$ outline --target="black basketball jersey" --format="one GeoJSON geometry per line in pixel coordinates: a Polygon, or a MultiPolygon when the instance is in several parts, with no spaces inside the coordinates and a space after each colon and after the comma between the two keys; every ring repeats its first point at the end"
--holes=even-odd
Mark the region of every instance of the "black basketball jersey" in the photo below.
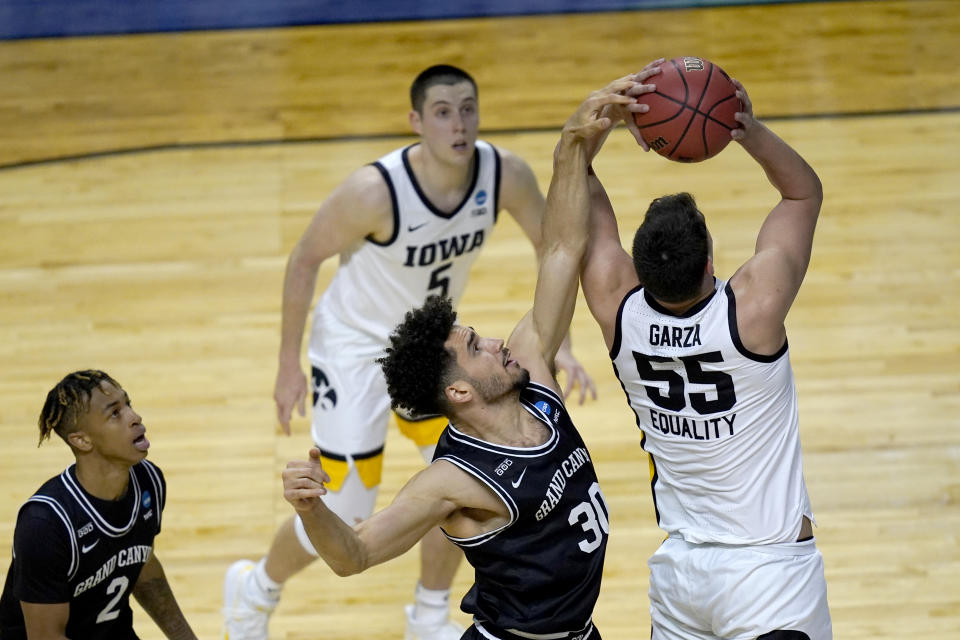
{"type": "Polygon", "coordinates": [[[503,446],[475,439],[448,425],[437,445],[434,459],[453,463],[488,486],[504,502],[512,517],[503,527],[472,538],[447,537],[464,551],[467,559],[475,570],[475,582],[460,606],[465,612],[474,614],[475,623],[497,636],[496,629],[541,634],[576,632],[591,628],[592,611],[599,594],[609,523],[608,511],[588,451],[558,395],[548,388],[531,382],[520,394],[521,406],[546,425],[551,434],[544,444],[528,448],[503,446]]]}
{"type": "Polygon", "coordinates": [[[160,530],[161,514],[165,501],[165,481],[159,469],[145,459],[130,469],[130,481],[125,496],[117,501],[101,500],[87,493],[78,482],[74,464],[47,482],[20,508],[14,538],[14,553],[0,602],[0,639],[5,640],[26,639],[20,600],[35,603],[71,603],[66,633],[67,637],[88,640],[135,640],[129,598],[143,566],[150,556],[154,537],[160,530]]]}

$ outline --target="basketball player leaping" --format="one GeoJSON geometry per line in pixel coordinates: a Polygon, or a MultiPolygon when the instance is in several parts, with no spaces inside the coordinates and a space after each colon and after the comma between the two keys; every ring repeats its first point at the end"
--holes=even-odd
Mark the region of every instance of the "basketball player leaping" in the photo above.
{"type": "Polygon", "coordinates": [[[285,495],[300,515],[307,534],[325,562],[340,575],[349,575],[397,557],[438,524],[452,541],[461,546],[475,571],[475,581],[461,607],[473,615],[473,625],[461,636],[465,640],[601,640],[591,615],[600,590],[605,550],[609,532],[609,515],[591,458],[564,405],[553,369],[554,356],[573,313],[578,291],[578,272],[586,244],[588,198],[587,167],[612,122],[598,115],[604,104],[618,102],[647,109],[628,96],[648,90],[636,80],[622,79],[591,95],[566,122],[556,152],[544,223],[544,246],[532,310],[521,319],[508,340],[480,336],[469,326],[458,324],[449,299],[430,297],[423,306],[409,312],[390,338],[390,347],[382,361],[392,402],[420,413],[443,412],[451,421],[438,442],[435,460],[402,488],[389,506],[352,528],[321,501],[328,478],[316,448],[307,460],[289,463],[283,475],[285,495]]]}
{"type": "MultiPolygon", "coordinates": [[[[518,156],[477,139],[479,117],[477,87],[470,76],[458,68],[442,65],[425,69],[412,84],[410,122],[420,140],[352,173],[323,203],[290,256],[284,282],[281,344],[275,396],[279,420],[287,434],[294,406],[303,416],[307,382],[300,365],[301,341],[320,263],[339,253],[340,267],[314,310],[309,346],[313,393],[312,435],[331,479],[324,502],[347,523],[358,522],[372,513],[377,493],[390,406],[383,375],[375,360],[382,354],[388,335],[406,311],[422,303],[429,294],[448,296],[456,302],[464,291],[470,266],[488,240],[500,210],[507,209],[539,252],[544,200],[530,167],[518,156]]],[[[282,584],[317,558],[297,516],[280,526],[267,556],[258,563],[243,560],[229,567],[224,588],[225,635],[231,640],[266,640],[269,616],[278,602],[282,584]]],[[[421,571],[413,605],[406,606],[406,640],[447,640],[460,637],[463,629],[448,619],[449,589],[462,554],[436,531],[426,536],[421,546],[421,571]]],[[[426,462],[447,420],[428,416],[396,417],[401,431],[418,445],[426,462]]],[[[568,392],[579,385],[581,402],[594,385],[566,347],[557,356],[557,366],[566,371],[568,392]]]]}
{"type": "Polygon", "coordinates": [[[741,83],[734,82],[744,109],[734,117],[742,125],[731,134],[763,169],[781,198],[761,225],[753,255],[726,281],[714,278],[712,237],[692,196],[684,193],[654,199],[634,237],[632,258],[622,247],[612,206],[597,176],[591,176],[590,242],[581,277],[585,298],[603,334],[652,463],[654,502],[659,525],[669,536],[649,561],[652,640],[702,639],[829,640],[832,634],[822,559],[811,533],[812,510],[803,478],[796,393],[784,321],[805,276],[822,199],[821,183],[813,170],[795,150],[754,118],[750,101],[741,83]]]}

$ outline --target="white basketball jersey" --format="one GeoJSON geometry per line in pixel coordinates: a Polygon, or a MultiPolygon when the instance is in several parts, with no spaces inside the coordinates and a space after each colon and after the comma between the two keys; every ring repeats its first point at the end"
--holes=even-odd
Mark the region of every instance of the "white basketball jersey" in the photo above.
{"type": "Polygon", "coordinates": [[[765,356],[747,351],[738,336],[735,296],[730,286],[718,279],[713,295],[678,317],[666,310],[640,287],[627,294],[620,306],[611,358],[643,435],[642,445],[650,457],[653,496],[660,528],[691,543],[762,544],[796,541],[802,516],[813,517],[803,476],[796,391],[786,343],[775,355],[765,356]]]}
{"type": "Polygon", "coordinates": [[[459,206],[449,214],[438,209],[424,196],[409,163],[410,146],[390,152],[373,164],[381,173],[389,189],[393,203],[394,230],[391,238],[383,243],[369,238],[341,254],[339,266],[331,282],[315,308],[311,332],[310,355],[345,349],[355,355],[379,357],[390,334],[403,319],[406,312],[421,305],[429,294],[449,295],[456,304],[463,293],[471,266],[491,233],[497,216],[501,159],[493,145],[477,140],[472,182],[459,206]]]}

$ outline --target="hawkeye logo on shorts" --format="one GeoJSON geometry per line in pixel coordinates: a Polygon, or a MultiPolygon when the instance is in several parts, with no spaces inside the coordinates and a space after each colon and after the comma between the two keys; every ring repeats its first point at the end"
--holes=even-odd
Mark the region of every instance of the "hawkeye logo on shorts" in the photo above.
{"type": "Polygon", "coordinates": [[[329,411],[335,407],[337,402],[337,396],[336,392],[329,383],[328,379],[324,372],[316,367],[312,367],[313,395],[313,406],[329,411]]]}

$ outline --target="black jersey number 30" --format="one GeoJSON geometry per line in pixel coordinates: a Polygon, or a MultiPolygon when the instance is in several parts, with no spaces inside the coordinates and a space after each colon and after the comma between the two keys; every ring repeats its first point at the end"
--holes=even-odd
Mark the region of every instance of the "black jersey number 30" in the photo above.
{"type": "Polygon", "coordinates": [[[668,390],[666,396],[658,387],[644,385],[650,400],[660,408],[677,412],[686,406],[685,379],[674,369],[657,369],[652,364],[668,362],[675,363],[679,358],[685,369],[689,383],[712,385],[716,388],[716,399],[708,399],[706,393],[690,393],[689,398],[691,407],[702,415],[719,413],[731,409],[737,400],[732,377],[724,372],[716,371],[704,371],[701,366],[702,362],[714,363],[723,362],[722,353],[712,352],[677,358],[647,355],[633,352],[639,375],[644,381],[663,381],[668,383],[668,390]]]}
{"type": "Polygon", "coordinates": [[[589,501],[583,501],[570,510],[567,522],[572,526],[578,524],[589,536],[579,541],[578,546],[584,553],[591,553],[600,547],[604,536],[609,534],[609,527],[608,510],[598,482],[593,482],[588,490],[589,501]]]}

